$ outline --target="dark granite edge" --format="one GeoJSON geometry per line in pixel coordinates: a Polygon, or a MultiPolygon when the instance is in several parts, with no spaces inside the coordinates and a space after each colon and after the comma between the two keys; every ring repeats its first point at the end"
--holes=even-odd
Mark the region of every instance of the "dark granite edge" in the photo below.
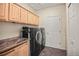
{"type": "Polygon", "coordinates": [[[24,43],[27,43],[27,40],[23,40],[25,41],[22,41],[13,45],[6,48],[1,51],[0,50],[0,55],[4,55],[2,54],[12,49],[17,47],[18,46],[19,46],[24,43]]]}

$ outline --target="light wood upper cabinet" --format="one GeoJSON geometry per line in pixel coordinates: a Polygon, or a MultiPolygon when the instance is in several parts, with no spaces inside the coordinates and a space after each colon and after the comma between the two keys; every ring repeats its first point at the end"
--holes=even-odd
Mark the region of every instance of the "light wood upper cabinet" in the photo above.
{"type": "Polygon", "coordinates": [[[39,17],[36,15],[28,11],[28,24],[37,25],[39,25],[39,17]]]}
{"type": "Polygon", "coordinates": [[[34,23],[35,25],[39,25],[39,18],[36,14],[34,17],[34,23]]]}
{"type": "Polygon", "coordinates": [[[20,22],[20,7],[18,5],[14,4],[11,3],[9,7],[10,8],[9,11],[9,20],[13,22],[20,22]]]}
{"type": "Polygon", "coordinates": [[[36,16],[36,23],[34,24],[39,25],[39,16],[36,16]]]}
{"type": "Polygon", "coordinates": [[[34,17],[32,13],[28,11],[28,24],[34,24],[34,17]]]}
{"type": "Polygon", "coordinates": [[[27,25],[27,10],[26,10],[22,8],[20,9],[21,17],[20,15],[21,18],[20,19],[21,23],[26,23],[27,25]]]}
{"type": "Polygon", "coordinates": [[[8,19],[8,4],[6,2],[6,4],[4,3],[0,3],[0,21],[7,21],[8,19]]]}
{"type": "Polygon", "coordinates": [[[38,16],[33,13],[18,5],[13,3],[0,3],[0,21],[5,21],[12,22],[21,23],[34,25],[38,25],[39,21],[38,16]]]}

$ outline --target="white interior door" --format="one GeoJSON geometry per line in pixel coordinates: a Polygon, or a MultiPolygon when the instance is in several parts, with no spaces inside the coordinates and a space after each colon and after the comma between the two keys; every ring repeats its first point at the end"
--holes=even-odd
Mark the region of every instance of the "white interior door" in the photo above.
{"type": "Polygon", "coordinates": [[[46,46],[57,48],[61,48],[60,41],[61,43],[61,36],[60,38],[61,34],[61,28],[60,23],[59,19],[60,21],[59,17],[55,16],[50,16],[46,18],[43,22],[45,28],[46,34],[46,46]]]}

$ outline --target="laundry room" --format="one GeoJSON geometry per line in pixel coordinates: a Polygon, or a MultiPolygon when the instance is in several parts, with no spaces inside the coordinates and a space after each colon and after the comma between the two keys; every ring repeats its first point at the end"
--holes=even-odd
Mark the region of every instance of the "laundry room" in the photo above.
{"type": "Polygon", "coordinates": [[[78,41],[79,35],[78,37],[79,33],[78,29],[79,19],[78,21],[79,15],[79,3],[0,3],[0,56],[79,56],[78,49],[79,51],[79,47],[76,46],[79,44],[79,39],[78,41]]]}

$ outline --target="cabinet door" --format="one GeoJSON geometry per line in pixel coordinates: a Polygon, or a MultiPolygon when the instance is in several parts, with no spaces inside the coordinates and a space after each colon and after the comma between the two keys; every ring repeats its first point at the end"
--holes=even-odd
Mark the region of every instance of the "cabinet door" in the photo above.
{"type": "Polygon", "coordinates": [[[3,54],[3,55],[8,56],[29,56],[29,45],[26,43],[23,44],[15,48],[8,51],[3,54]]]}
{"type": "Polygon", "coordinates": [[[35,15],[30,12],[28,12],[28,24],[37,25],[39,24],[39,18],[38,20],[39,17],[35,15]]]}
{"type": "Polygon", "coordinates": [[[33,19],[32,23],[33,25],[37,25],[35,24],[36,22],[36,18],[34,14],[33,15],[32,21],[33,19]]]}
{"type": "Polygon", "coordinates": [[[27,44],[23,44],[22,48],[22,52],[20,52],[24,55],[22,56],[28,56],[29,54],[28,45],[27,44]]]}
{"type": "Polygon", "coordinates": [[[28,49],[28,45],[25,43],[21,45],[16,48],[16,49],[18,52],[18,56],[28,56],[29,55],[28,51],[29,53],[28,49]]]}
{"type": "Polygon", "coordinates": [[[20,7],[18,5],[14,4],[11,3],[10,6],[9,16],[9,20],[13,22],[20,22],[20,7]]]}
{"type": "Polygon", "coordinates": [[[34,24],[34,17],[32,13],[30,12],[28,12],[28,24],[34,24]]]}
{"type": "Polygon", "coordinates": [[[0,21],[7,21],[8,19],[8,4],[6,3],[0,3],[0,21]]]}
{"type": "Polygon", "coordinates": [[[39,17],[35,15],[35,20],[34,24],[37,25],[39,25],[39,17]]]}
{"type": "Polygon", "coordinates": [[[21,23],[27,23],[27,10],[26,10],[22,8],[21,9],[21,23]]]}

